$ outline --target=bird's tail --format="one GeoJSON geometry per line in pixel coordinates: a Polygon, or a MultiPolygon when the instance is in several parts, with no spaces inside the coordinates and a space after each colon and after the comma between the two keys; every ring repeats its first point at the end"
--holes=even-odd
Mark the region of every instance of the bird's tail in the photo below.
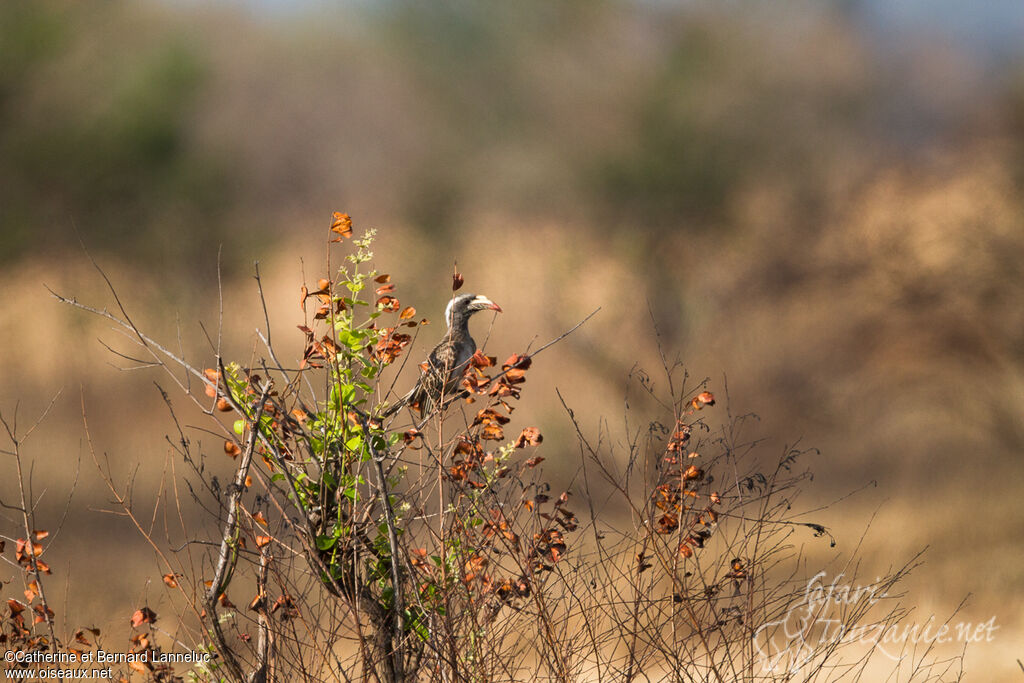
{"type": "Polygon", "coordinates": [[[388,418],[398,411],[414,402],[416,387],[400,399],[393,405],[389,406],[386,410],[379,415],[380,418],[388,418]]]}

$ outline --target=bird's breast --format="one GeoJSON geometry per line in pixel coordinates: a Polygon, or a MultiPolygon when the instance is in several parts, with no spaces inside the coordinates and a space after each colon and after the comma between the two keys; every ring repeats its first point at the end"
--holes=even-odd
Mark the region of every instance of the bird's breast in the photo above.
{"type": "Polygon", "coordinates": [[[476,350],[474,340],[470,339],[455,344],[455,359],[453,365],[454,374],[461,376],[466,366],[476,350]]]}

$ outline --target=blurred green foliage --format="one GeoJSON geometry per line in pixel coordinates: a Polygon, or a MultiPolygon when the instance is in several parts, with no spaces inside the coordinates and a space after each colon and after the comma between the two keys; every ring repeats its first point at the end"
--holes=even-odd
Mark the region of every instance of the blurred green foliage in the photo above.
{"type": "Polygon", "coordinates": [[[192,113],[206,81],[207,70],[203,55],[180,30],[160,30],[153,42],[110,39],[110,24],[124,20],[115,10],[18,2],[0,5],[0,126],[0,259],[11,260],[30,250],[53,246],[55,234],[67,238],[77,231],[89,248],[109,248],[128,258],[160,252],[167,258],[185,260],[214,243],[217,220],[231,203],[226,200],[226,165],[202,149],[191,136],[192,113]]]}

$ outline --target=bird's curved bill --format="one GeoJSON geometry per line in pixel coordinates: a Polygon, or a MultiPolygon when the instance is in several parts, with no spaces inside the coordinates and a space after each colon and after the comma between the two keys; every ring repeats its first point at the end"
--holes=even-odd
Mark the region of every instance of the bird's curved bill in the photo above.
{"type": "Polygon", "coordinates": [[[501,307],[483,295],[479,295],[471,302],[475,307],[486,308],[494,310],[498,312],[502,312],[501,307]]]}

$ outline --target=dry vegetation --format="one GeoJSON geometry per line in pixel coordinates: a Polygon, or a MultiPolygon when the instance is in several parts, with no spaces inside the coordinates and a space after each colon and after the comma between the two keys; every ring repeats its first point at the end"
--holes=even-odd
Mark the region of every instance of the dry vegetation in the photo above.
{"type": "MultiPolygon", "coordinates": [[[[330,231],[350,247],[328,276],[301,288],[303,351],[298,364],[281,364],[258,270],[256,276],[263,319],[246,365],[223,358],[224,318],[206,334],[211,365],[204,369],[139,328],[102,269],[112,302],[109,311],[54,292],[59,301],[92,314],[125,332],[126,341],[108,350],[126,370],[161,370],[173,393],[156,384],[177,432],[167,439],[172,452],[154,494],[141,491],[108,454],[97,452],[83,402],[87,451],[113,502],[108,513],[124,517],[154,553],[164,589],[150,591],[130,616],[131,634],[120,647],[98,627],[59,628],[46,593],[53,573],[43,558],[51,532],[36,528],[33,486],[21,449],[38,422],[22,435],[16,421],[3,420],[17,472],[19,499],[3,507],[22,516],[15,561],[24,571],[24,599],[11,597],[0,640],[25,656],[74,655],[59,668],[92,667],[79,660],[113,649],[128,657],[112,665],[113,677],[168,681],[376,680],[385,683],[404,681],[640,680],[707,681],[855,680],[884,671],[891,680],[960,680],[962,657],[941,658],[932,645],[896,636],[911,613],[899,591],[919,557],[838,597],[821,593],[827,568],[816,574],[799,548],[815,539],[836,547],[828,528],[795,507],[801,485],[812,478],[802,462],[809,452],[788,446],[776,460],[749,434],[753,414],[706,419],[717,399],[663,351],[657,380],[637,365],[629,374],[624,430],[586,435],[575,412],[556,391],[579,447],[578,470],[562,492],[542,479],[541,431],[533,426],[510,428],[535,358],[582,327],[592,315],[545,344],[513,354],[503,363],[477,350],[456,395],[441,398],[442,411],[386,417],[379,407],[395,400],[388,366],[406,363],[406,349],[428,320],[400,302],[396,279],[373,268],[373,232],[354,236],[350,217],[336,212],[330,231]],[[206,424],[182,423],[171,395],[191,402],[206,424]],[[221,481],[213,463],[226,456],[236,463],[233,474],[221,481]],[[200,439],[212,437],[223,446],[212,454],[200,439]],[[622,520],[607,510],[625,508],[622,520]]],[[[860,581],[856,551],[840,565],[832,586],[860,581]]],[[[8,667],[38,669],[40,659],[8,667]]],[[[460,289],[465,278],[456,270],[452,289],[460,289]]]]}
{"type": "MultiPolygon", "coordinates": [[[[929,545],[925,563],[905,580],[918,615],[947,615],[971,592],[963,615],[978,623],[996,615],[1002,630],[967,652],[968,680],[1015,680],[1024,592],[1012,542],[1024,528],[1021,488],[1022,337],[1021,83],[1009,64],[987,71],[966,57],[923,41],[895,55],[871,43],[846,12],[805,11],[801,23],[767,6],[747,13],[653,10],[610,4],[553,9],[534,3],[487,12],[419,9],[266,22],[228,11],[18,6],[0,8],[0,134],[0,340],[3,415],[38,416],[62,386],[65,392],[23,450],[35,463],[37,529],[56,529],[73,488],[75,510],[42,557],[61,576],[47,596],[61,620],[100,627],[111,644],[128,642],[127,617],[155,593],[152,555],[126,520],[104,513],[113,501],[90,468],[75,487],[75,461],[89,458],[81,425],[81,393],[99,453],[109,450],[117,475],[153,497],[177,456],[163,436],[175,430],[150,374],[117,372],[96,337],[117,344],[107,326],[52,304],[42,283],[85,300],[111,303],[79,247],[76,230],[108,272],[139,325],[194,360],[207,352],[194,321],[217,319],[217,251],[223,246],[224,355],[247,365],[262,309],[253,293],[250,263],[259,258],[270,319],[280,331],[293,325],[295,291],[320,265],[321,207],[339,204],[386,227],[378,242],[378,263],[417,286],[417,307],[430,318],[443,309],[453,256],[471,282],[501,301],[507,312],[492,337],[504,350],[555,337],[600,305],[603,311],[530,369],[532,392],[515,417],[544,428],[547,476],[560,492],[577,483],[576,435],[551,387],[557,387],[591,439],[605,417],[620,423],[624,381],[638,358],[649,371],[659,364],[652,309],[665,347],[708,375],[719,398],[727,371],[732,403],[762,416],[754,433],[777,452],[798,437],[823,453],[806,456],[817,477],[802,498],[811,509],[874,480],[879,485],[821,513],[846,558],[876,512],[861,553],[863,576],[872,577],[929,545]],[[773,20],[790,28],[765,34],[773,20]]],[[[303,357],[303,337],[282,332],[275,341],[287,364],[303,357]]],[[[22,520],[4,509],[5,558],[13,561],[22,520]]],[[[611,502],[604,517],[630,532],[628,508],[611,502]]],[[[5,598],[23,591],[10,568],[1,576],[5,598]]],[[[833,556],[814,539],[803,551],[822,564],[833,556]]],[[[234,474],[224,456],[208,466],[224,482],[234,474]]],[[[632,408],[651,415],[658,402],[634,393],[632,408]]],[[[3,477],[0,500],[17,501],[14,478],[3,477]]],[[[202,413],[177,405],[182,424],[197,424],[202,413]]],[[[629,449],[619,449],[611,465],[624,471],[629,449]]],[[[184,514],[189,529],[205,517],[184,514]]]]}

